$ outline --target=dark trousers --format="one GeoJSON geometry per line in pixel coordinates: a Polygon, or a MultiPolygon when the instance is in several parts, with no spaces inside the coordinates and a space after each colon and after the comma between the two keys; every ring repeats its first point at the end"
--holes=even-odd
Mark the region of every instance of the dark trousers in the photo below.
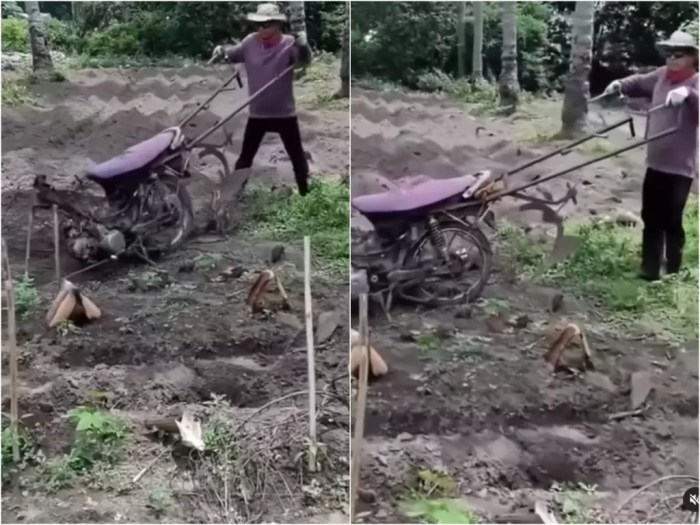
{"type": "Polygon", "coordinates": [[[644,178],[642,197],[642,219],[644,224],[642,244],[642,276],[649,279],[659,279],[661,270],[661,266],[665,247],[666,268],[668,273],[677,273],[681,267],[685,236],[683,225],[683,213],[689,194],[692,182],[691,178],[663,172],[648,168],[644,178]]]}
{"type": "Polygon", "coordinates": [[[236,170],[250,168],[266,133],[278,133],[292,164],[298,188],[301,195],[308,193],[308,182],[309,168],[306,155],[303,149],[297,117],[273,118],[254,118],[250,117],[247,122],[244,135],[241,153],[235,165],[236,170]]]}

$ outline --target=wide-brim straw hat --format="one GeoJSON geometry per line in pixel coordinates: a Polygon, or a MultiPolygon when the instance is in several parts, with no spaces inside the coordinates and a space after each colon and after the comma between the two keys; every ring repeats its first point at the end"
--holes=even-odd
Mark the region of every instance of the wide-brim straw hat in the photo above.
{"type": "Polygon", "coordinates": [[[262,3],[257,6],[257,11],[254,13],[250,13],[247,15],[247,19],[253,22],[260,23],[271,21],[285,22],[287,19],[286,15],[281,12],[278,5],[271,3],[262,3]]]}
{"type": "Polygon", "coordinates": [[[657,47],[662,50],[667,49],[677,49],[681,48],[698,50],[698,43],[695,37],[688,33],[683,31],[676,31],[671,35],[669,39],[662,41],[657,44],[657,47]]]}

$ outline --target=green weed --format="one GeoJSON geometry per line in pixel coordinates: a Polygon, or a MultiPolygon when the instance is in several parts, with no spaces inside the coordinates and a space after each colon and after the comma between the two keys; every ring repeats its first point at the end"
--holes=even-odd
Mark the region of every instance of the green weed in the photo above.
{"type": "Polygon", "coordinates": [[[401,502],[400,507],[402,514],[411,519],[418,519],[421,523],[444,524],[473,524],[480,522],[471,510],[458,498],[459,492],[457,484],[448,473],[430,469],[418,469],[408,488],[408,492],[401,502]]]}
{"type": "Polygon", "coordinates": [[[15,303],[16,315],[21,318],[25,318],[35,310],[39,304],[39,295],[33,279],[28,274],[24,274],[22,277],[16,280],[14,286],[15,290],[15,303]]]}
{"type": "Polygon", "coordinates": [[[24,427],[18,425],[16,434],[12,429],[8,422],[7,424],[3,423],[1,441],[0,445],[2,461],[2,481],[6,483],[14,474],[23,469],[26,463],[31,457],[36,447],[34,439],[24,427]],[[18,446],[19,452],[19,461],[15,462],[13,455],[13,446],[16,442],[18,446]]]}
{"type": "Polygon", "coordinates": [[[3,75],[2,82],[2,106],[19,106],[28,103],[31,99],[26,80],[21,78],[11,78],[3,75]]]}
{"type": "Polygon", "coordinates": [[[655,331],[662,338],[677,340],[692,340],[698,338],[698,202],[692,199],[688,204],[685,216],[686,242],[684,266],[678,274],[664,277],[661,281],[650,283],[637,278],[640,261],[640,231],[605,222],[567,227],[581,242],[578,250],[562,262],[542,271],[537,270],[544,267],[547,249],[512,227],[501,230],[500,239],[507,260],[522,273],[535,280],[567,290],[588,299],[609,313],[612,321],[623,326],[644,325],[655,331]]]}
{"type": "Polygon", "coordinates": [[[84,407],[80,407],[70,411],[68,415],[71,422],[75,424],[76,437],[72,447],[70,453],[53,462],[48,469],[49,484],[51,488],[59,488],[68,485],[79,475],[92,473],[99,466],[104,465],[108,466],[117,462],[121,455],[124,446],[130,435],[130,430],[126,422],[119,416],[106,411],[84,407]]]}
{"type": "Polygon", "coordinates": [[[263,188],[252,188],[247,199],[250,218],[247,227],[248,232],[256,237],[268,240],[294,242],[301,246],[304,235],[310,235],[312,252],[318,259],[319,267],[336,276],[347,276],[349,260],[349,187],[343,183],[318,180],[311,185],[309,194],[303,197],[295,193],[283,199],[277,194],[263,188]]]}

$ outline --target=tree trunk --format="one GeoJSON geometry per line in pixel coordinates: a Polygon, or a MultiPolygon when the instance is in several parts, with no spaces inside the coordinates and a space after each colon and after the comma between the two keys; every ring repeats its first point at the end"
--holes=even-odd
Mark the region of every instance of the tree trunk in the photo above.
{"type": "Polygon", "coordinates": [[[483,79],[483,4],[480,0],[473,2],[473,36],[472,59],[472,81],[479,84],[483,79]]]}
{"type": "Polygon", "coordinates": [[[297,34],[301,32],[306,32],[305,11],[304,2],[289,2],[289,9],[290,17],[289,15],[290,27],[293,34],[297,34]]]}
{"type": "Polygon", "coordinates": [[[34,73],[39,77],[44,78],[48,78],[53,71],[53,64],[46,36],[44,25],[39,8],[39,2],[34,2],[26,1],[25,6],[28,16],[29,33],[31,46],[34,73]]]}
{"type": "MultiPolygon", "coordinates": [[[[306,32],[305,11],[304,2],[289,2],[289,19],[291,32],[296,35],[303,31],[306,32]]],[[[306,74],[306,67],[303,67],[295,71],[294,75],[295,79],[302,79],[306,74]]]]}
{"type": "Polygon", "coordinates": [[[501,3],[502,42],[501,73],[499,79],[499,87],[500,103],[502,108],[510,113],[514,112],[517,108],[519,96],[518,68],[517,63],[517,27],[516,23],[517,11],[517,2],[505,1],[501,3]]]}
{"type": "Polygon", "coordinates": [[[457,35],[458,45],[458,61],[457,66],[458,74],[457,72],[458,78],[463,78],[465,74],[466,44],[466,2],[460,1],[458,4],[457,35]]]}
{"type": "Polygon", "coordinates": [[[345,7],[345,14],[342,38],[341,63],[340,66],[340,79],[341,85],[340,89],[336,94],[336,98],[349,98],[350,94],[350,58],[349,54],[350,50],[350,7],[349,2],[346,2],[345,7]]]}
{"type": "Polygon", "coordinates": [[[563,138],[573,138],[585,134],[587,127],[588,101],[589,95],[589,75],[591,71],[595,2],[577,1],[572,19],[572,44],[569,76],[567,80],[561,118],[562,118],[562,128],[559,135],[563,138]]]}

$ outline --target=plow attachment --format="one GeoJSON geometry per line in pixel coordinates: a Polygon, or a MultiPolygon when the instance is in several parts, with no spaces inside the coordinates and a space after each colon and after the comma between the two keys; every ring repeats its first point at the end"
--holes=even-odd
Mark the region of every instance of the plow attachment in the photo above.
{"type": "Polygon", "coordinates": [[[577,203],[577,184],[567,184],[567,192],[557,200],[548,192],[541,190],[544,199],[523,193],[527,190],[599,162],[613,157],[676,133],[680,129],[681,111],[676,109],[676,125],[649,136],[649,119],[654,112],[672,109],[660,104],[643,113],[634,113],[627,108],[628,116],[580,138],[507,171],[478,193],[483,203],[483,210],[479,220],[482,221],[489,212],[489,205],[505,197],[511,197],[524,202],[519,208],[521,211],[536,210],[542,212],[543,222],[555,225],[557,230],[553,249],[549,258],[550,264],[560,262],[576,251],[581,242],[577,238],[564,235],[563,220],[560,214],[561,209],[569,202],[577,203]],[[577,147],[595,138],[607,138],[606,133],[624,126],[629,126],[631,137],[636,138],[633,114],[638,114],[647,118],[645,130],[643,137],[613,151],[545,175],[538,175],[528,181],[520,183],[514,187],[509,187],[507,181],[510,176],[555,157],[568,155],[577,147]]]}

